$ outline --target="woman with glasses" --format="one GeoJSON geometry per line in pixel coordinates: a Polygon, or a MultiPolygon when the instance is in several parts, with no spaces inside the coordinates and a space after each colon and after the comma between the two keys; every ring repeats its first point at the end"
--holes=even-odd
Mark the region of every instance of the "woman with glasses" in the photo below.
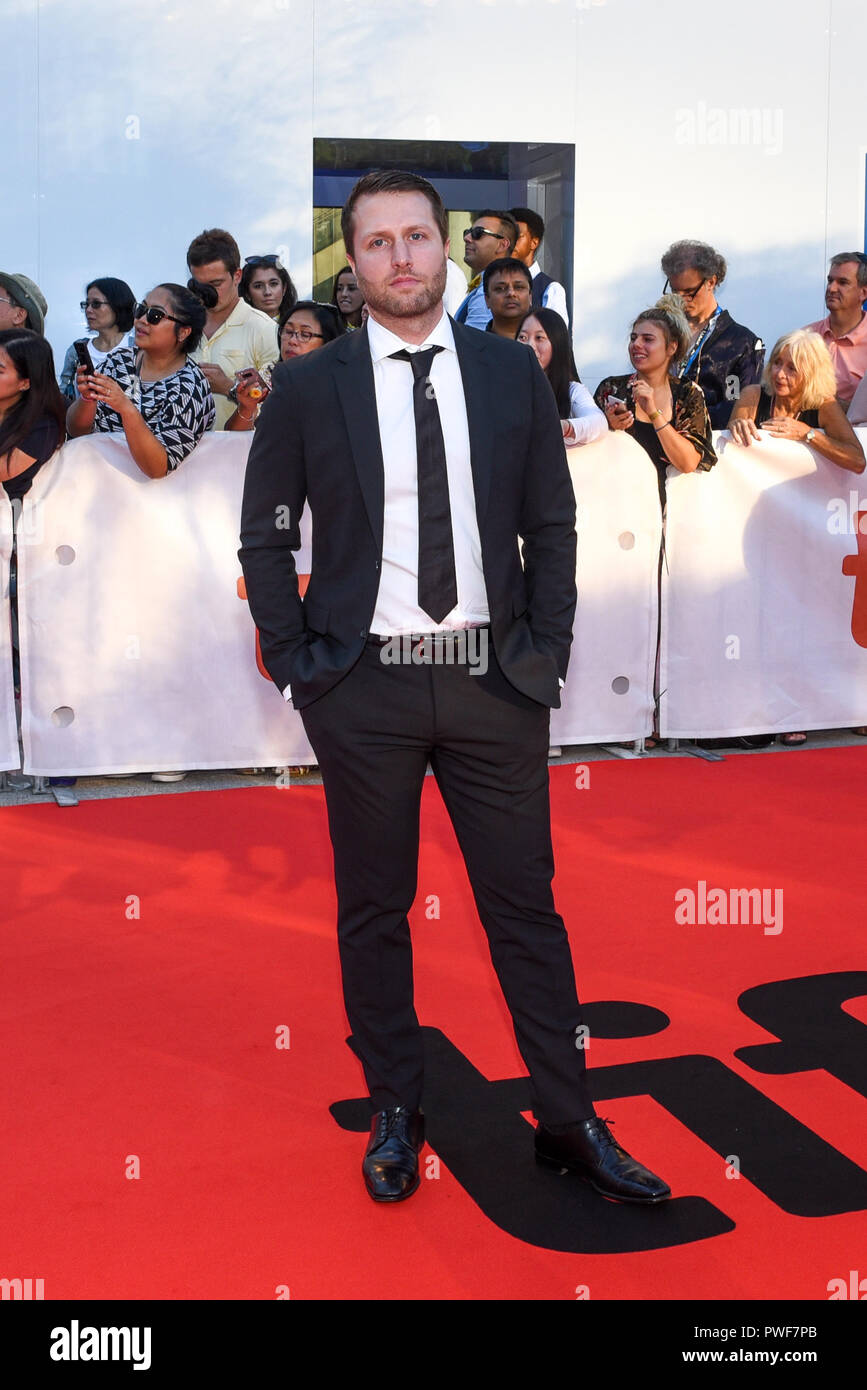
{"type": "Polygon", "coordinates": [[[518,328],[517,341],[527,344],[534,353],[548,380],[557,402],[564,442],[569,447],[590,443],[607,432],[608,426],[605,416],[581,382],[577,370],[567,327],[558,312],[544,307],[536,307],[523,319],[518,328]]]}
{"type": "MultiPolygon", "coordinates": [[[[312,301],[298,301],[286,314],[280,323],[278,333],[281,361],[287,361],[315,350],[347,331],[339,311],[333,306],[312,301]]],[[[237,408],[225,424],[225,429],[231,431],[248,431],[254,429],[260,406],[270,391],[270,369],[263,369],[262,373],[249,371],[238,374],[236,381],[237,408]]]]}
{"type": "Polygon", "coordinates": [[[284,313],[288,313],[297,301],[297,293],[291,278],[276,254],[246,257],[238,292],[248,304],[266,314],[276,323],[284,313]]]}
{"type": "Polygon", "coordinates": [[[316,350],[347,332],[337,307],[311,300],[297,301],[292,310],[281,318],[278,333],[281,360],[286,361],[316,350]]]}
{"type": "MultiPolygon", "coordinates": [[[[124,281],[111,277],[103,277],[87,284],[86,297],[79,305],[85,315],[88,331],[96,335],[88,342],[88,350],[95,367],[100,368],[108,353],[122,345],[129,334],[129,345],[133,345],[130,331],[133,327],[133,314],[136,301],[132,290],[124,281]]],[[[61,392],[70,400],[75,400],[75,379],[79,363],[74,343],[66,352],[60,379],[61,392]]]]}
{"type": "Polygon", "coordinates": [[[347,331],[353,331],[361,327],[363,321],[362,314],[365,302],[363,294],[358,285],[357,279],[350,266],[346,265],[338,273],[334,281],[331,301],[340,314],[347,331]]]}
{"type": "Polygon", "coordinates": [[[204,432],[214,425],[215,411],[211,389],[202,371],[187,355],[198,346],[207,316],[201,297],[179,284],[165,283],[155,287],[135,309],[135,348],[117,348],[103,361],[102,371],[89,376],[83,367],[76,372],[80,398],[68,409],[67,424],[71,438],[94,432],[124,432],[130,453],[138,466],[150,478],[164,477],[188,456],[204,432]]]}

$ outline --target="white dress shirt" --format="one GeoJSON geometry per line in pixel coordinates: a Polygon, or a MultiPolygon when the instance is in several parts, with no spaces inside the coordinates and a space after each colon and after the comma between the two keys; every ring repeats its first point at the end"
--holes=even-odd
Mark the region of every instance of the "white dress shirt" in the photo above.
{"type": "Polygon", "coordinates": [[[447,273],[447,282],[443,301],[446,312],[454,316],[467,294],[468,286],[467,278],[459,266],[449,258],[446,263],[447,273]]]}
{"type": "MultiPolygon", "coordinates": [[[[550,308],[559,314],[568,327],[569,323],[565,288],[559,282],[552,280],[545,290],[543,296],[543,307],[550,308]]],[[[540,272],[540,266],[535,260],[529,268],[532,279],[536,278],[540,272]]]]}
{"type": "Polygon", "coordinates": [[[476,514],[466,407],[462,378],[449,319],[444,313],[421,347],[408,344],[369,316],[368,336],[372,360],[385,479],[383,552],[379,590],[370,631],[383,635],[418,634],[490,621],[481,557],[481,545],[476,514]],[[391,360],[391,354],[405,347],[411,353],[438,344],[445,350],[433,356],[429,379],[436,398],[445,445],[457,585],[457,604],[441,623],[435,622],[418,606],[418,554],[419,546],[416,435],[413,401],[413,375],[410,363],[391,360]]]}

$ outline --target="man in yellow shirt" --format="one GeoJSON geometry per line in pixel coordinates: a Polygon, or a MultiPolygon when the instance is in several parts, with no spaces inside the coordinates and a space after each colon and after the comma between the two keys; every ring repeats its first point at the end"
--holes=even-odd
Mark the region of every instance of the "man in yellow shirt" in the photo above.
{"type": "Polygon", "coordinates": [[[190,357],[197,362],[210,384],[216,407],[216,429],[223,429],[235,409],[235,402],[228,396],[235,384],[235,373],[253,367],[260,371],[278,360],[279,352],[275,325],[267,315],[249,305],[239,297],[238,286],[241,278],[240,255],[237,243],[227,231],[216,228],[204,231],[191,242],[187,254],[188,271],[198,284],[211,287],[217,301],[209,309],[201,345],[190,357]]]}

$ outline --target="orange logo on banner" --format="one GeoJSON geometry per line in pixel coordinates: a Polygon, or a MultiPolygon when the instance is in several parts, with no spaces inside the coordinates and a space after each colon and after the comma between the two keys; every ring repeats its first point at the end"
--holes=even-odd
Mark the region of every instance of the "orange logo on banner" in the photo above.
{"type": "Polygon", "coordinates": [[[856,519],[856,542],[858,550],[857,555],[848,555],[843,559],[842,568],[843,574],[855,578],[851,628],[853,638],[858,645],[867,648],[867,511],[858,511],[856,519]]]}
{"type": "MultiPolygon", "coordinates": [[[[264,666],[262,659],[259,632],[255,628],[255,650],[256,662],[259,672],[265,679],[270,681],[271,677],[264,666]]],[[[246,602],[247,596],[245,579],[242,574],[237,580],[236,586],[238,597],[246,602]]],[[[309,582],[310,574],[298,574],[299,593],[302,598],[306,592],[309,582]]]]}

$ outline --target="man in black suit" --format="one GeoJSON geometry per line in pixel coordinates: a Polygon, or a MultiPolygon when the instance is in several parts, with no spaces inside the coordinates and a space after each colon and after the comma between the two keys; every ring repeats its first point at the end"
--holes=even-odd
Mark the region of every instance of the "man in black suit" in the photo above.
{"type": "Polygon", "coordinates": [[[453,822],[531,1083],[538,1161],[578,1172],[603,1194],[629,1201],[660,1202],[670,1188],[622,1150],[593,1109],[587,1084],[580,1013],[566,931],[554,907],[547,762],[549,713],[565,680],[575,605],[575,506],[554,396],[533,355],[520,345],[454,323],[443,311],[448,245],[446,212],[434,187],[417,175],[382,171],[362,176],[343,209],[343,240],[370,312],[365,328],[276,370],[248,459],[239,556],[266,669],[299,711],[322,771],[334,857],[345,1006],[375,1112],[362,1168],[369,1194],[377,1201],[401,1201],[419,1186],[418,1152],[423,1142],[421,1035],[413,1004],[412,953],[407,915],[416,892],[421,789],[429,761],[453,822]],[[302,604],[293,559],[305,500],[314,516],[311,578],[302,604]]]}

